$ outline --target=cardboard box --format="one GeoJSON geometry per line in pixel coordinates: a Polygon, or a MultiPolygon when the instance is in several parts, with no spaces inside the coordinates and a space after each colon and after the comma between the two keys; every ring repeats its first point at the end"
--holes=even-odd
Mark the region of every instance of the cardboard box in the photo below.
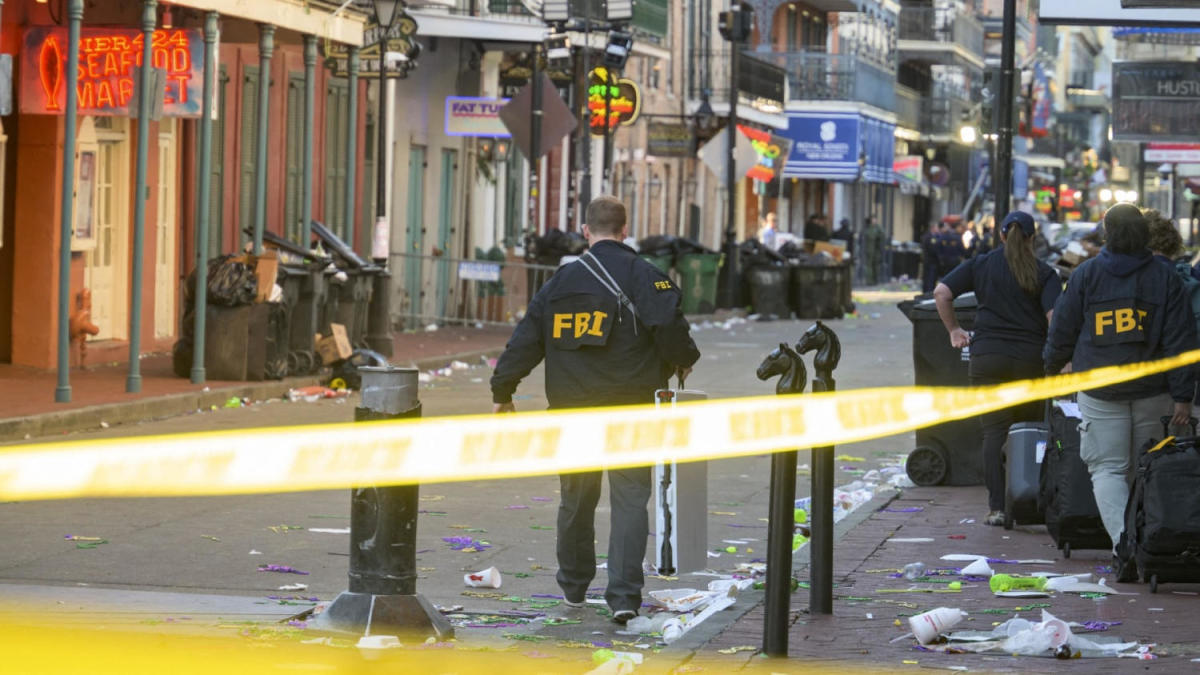
{"type": "Polygon", "coordinates": [[[276,251],[267,251],[254,259],[254,265],[257,281],[256,303],[267,302],[277,279],[279,263],[276,251]]]}
{"type": "Polygon", "coordinates": [[[345,328],[342,324],[332,323],[330,327],[330,335],[324,337],[318,333],[315,337],[315,349],[320,356],[323,364],[328,365],[349,358],[353,353],[345,328]]]}
{"type": "Polygon", "coordinates": [[[845,251],[844,247],[826,242],[818,241],[814,243],[813,254],[828,253],[836,262],[841,262],[845,251]]]}

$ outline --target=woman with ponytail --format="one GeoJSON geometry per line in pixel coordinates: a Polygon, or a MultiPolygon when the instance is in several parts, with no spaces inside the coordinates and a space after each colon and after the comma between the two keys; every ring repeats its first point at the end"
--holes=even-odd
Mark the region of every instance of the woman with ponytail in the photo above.
{"type": "MultiPolygon", "coordinates": [[[[1054,270],[1034,256],[1033,246],[1036,224],[1028,213],[1016,211],[1008,214],[999,227],[1001,246],[964,262],[944,277],[934,290],[936,306],[954,348],[970,347],[969,373],[972,385],[989,385],[1043,376],[1042,350],[1046,340],[1049,321],[1055,303],[1062,291],[1062,285],[1054,270]],[[968,334],[959,324],[953,308],[954,297],[974,291],[978,306],[973,334],[968,334]]],[[[1010,426],[1015,422],[1041,420],[1044,416],[1043,403],[1032,402],[981,416],[983,464],[989,504],[986,522],[990,525],[1002,525],[1004,521],[1005,478],[1001,450],[1010,426]]]]}

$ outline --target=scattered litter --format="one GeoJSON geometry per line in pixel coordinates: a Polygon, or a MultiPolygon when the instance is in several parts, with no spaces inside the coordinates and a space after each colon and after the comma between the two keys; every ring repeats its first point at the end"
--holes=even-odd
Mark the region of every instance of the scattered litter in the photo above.
{"type": "Polygon", "coordinates": [[[835,461],[860,462],[865,462],[867,458],[861,457],[857,457],[846,454],[843,454],[835,457],[835,461]]]}
{"type": "Polygon", "coordinates": [[[309,575],[310,573],[306,571],[302,571],[286,565],[267,564],[258,566],[258,571],[295,574],[300,575],[309,575]]]}
{"type": "Polygon", "coordinates": [[[471,573],[464,575],[464,583],[470,587],[481,587],[500,588],[502,583],[501,573],[494,565],[484,570],[475,573],[471,573]]]}
{"type": "Polygon", "coordinates": [[[290,531],[304,530],[305,528],[301,526],[287,525],[279,525],[277,526],[270,526],[266,528],[276,533],[285,534],[290,531]]]}
{"type": "Polygon", "coordinates": [[[911,513],[922,512],[925,508],[918,506],[912,506],[914,507],[891,508],[885,508],[879,509],[880,512],[901,513],[911,513]]]}
{"type": "Polygon", "coordinates": [[[263,553],[254,549],[251,549],[248,554],[249,555],[263,555],[263,553]]]}
{"type": "Polygon", "coordinates": [[[295,583],[293,584],[289,584],[278,587],[278,590],[283,591],[296,591],[307,590],[308,586],[307,584],[299,583],[295,583]]]}
{"type": "Polygon", "coordinates": [[[398,648],[403,646],[397,636],[383,635],[373,635],[369,636],[362,636],[355,646],[361,649],[383,649],[398,648]]]}
{"type": "Polygon", "coordinates": [[[338,534],[350,534],[350,527],[345,528],[309,528],[308,531],[317,533],[338,534]]]}
{"type": "Polygon", "coordinates": [[[909,580],[914,580],[925,575],[926,565],[920,561],[906,564],[901,573],[903,577],[909,580]]]}
{"type": "Polygon", "coordinates": [[[94,537],[74,535],[65,535],[64,539],[68,541],[74,541],[77,549],[95,549],[100,545],[107,544],[108,540],[98,537],[94,537]]]}
{"type": "Polygon", "coordinates": [[[220,542],[222,540],[221,539],[213,535],[201,534],[200,536],[203,538],[216,542],[220,542]]]}
{"type": "Polygon", "coordinates": [[[454,370],[466,370],[470,368],[470,365],[462,361],[455,360],[451,362],[450,367],[454,370]]]}
{"type": "Polygon", "coordinates": [[[484,541],[476,540],[471,537],[459,536],[461,537],[443,537],[442,540],[451,545],[451,549],[455,551],[466,552],[476,552],[491,548],[491,544],[484,541]]]}
{"type": "MultiPolygon", "coordinates": [[[[312,403],[325,399],[331,399],[349,396],[350,392],[344,389],[337,390],[318,385],[289,389],[285,397],[293,403],[302,401],[312,403]]],[[[231,407],[228,404],[235,400],[231,398],[226,407],[231,407]]]]}
{"type": "Polygon", "coordinates": [[[730,655],[742,652],[756,652],[759,648],[755,646],[747,645],[742,645],[718,650],[718,653],[730,655]]]}
{"type": "Polygon", "coordinates": [[[527,505],[509,505],[504,508],[511,510],[522,510],[531,508],[527,505]]]}
{"type": "Polygon", "coordinates": [[[959,624],[967,615],[961,609],[940,607],[909,618],[909,624],[913,634],[920,644],[924,645],[934,641],[943,632],[959,624]]]}
{"type": "Polygon", "coordinates": [[[543,502],[553,502],[554,498],[546,497],[535,496],[530,498],[532,501],[543,502]]]}
{"type": "Polygon", "coordinates": [[[1019,617],[1011,619],[999,625],[990,632],[978,631],[967,631],[952,633],[947,636],[951,644],[930,647],[936,651],[994,652],[1014,655],[1037,656],[1056,656],[1060,658],[1125,656],[1143,658],[1140,654],[1149,654],[1149,646],[1140,646],[1135,642],[1122,643],[1114,639],[1099,637],[1093,640],[1072,633],[1068,624],[1043,610],[1041,622],[1035,623],[1019,617]],[[1134,653],[1126,653],[1135,648],[1139,650],[1134,653]]]}
{"type": "Polygon", "coordinates": [[[961,575],[990,577],[994,575],[994,572],[985,559],[976,559],[974,562],[962,568],[961,575]]]}
{"type": "Polygon", "coordinates": [[[895,543],[931,543],[935,540],[932,538],[921,537],[905,538],[899,538],[893,537],[887,539],[888,542],[895,543]]]}

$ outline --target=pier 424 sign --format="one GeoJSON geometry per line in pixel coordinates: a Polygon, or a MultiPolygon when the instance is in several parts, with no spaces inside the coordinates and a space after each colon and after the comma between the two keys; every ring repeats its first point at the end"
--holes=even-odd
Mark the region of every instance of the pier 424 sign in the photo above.
{"type": "MultiPolygon", "coordinates": [[[[139,29],[113,28],[83,28],[80,37],[77,94],[79,113],[89,115],[130,116],[137,89],[136,68],[142,66],[143,38],[139,29]]],[[[20,81],[20,111],[27,114],[64,114],[66,96],[68,36],[66,28],[38,26],[27,29],[22,43],[20,81]]],[[[199,117],[201,112],[203,47],[200,31],[195,29],[166,29],[153,32],[151,66],[165,72],[164,115],[179,117],[199,117]]]]}

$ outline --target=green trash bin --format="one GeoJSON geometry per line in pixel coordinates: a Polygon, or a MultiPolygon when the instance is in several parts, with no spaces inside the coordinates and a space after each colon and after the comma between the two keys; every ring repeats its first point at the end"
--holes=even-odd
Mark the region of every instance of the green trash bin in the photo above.
{"type": "Polygon", "coordinates": [[[709,314],[715,311],[717,289],[718,271],[721,265],[722,254],[688,254],[679,257],[676,267],[680,274],[680,289],[683,296],[682,309],[685,314],[709,314]]]}
{"type": "Polygon", "coordinates": [[[673,255],[660,255],[640,254],[641,258],[652,264],[662,272],[669,276],[673,261],[673,255]]]}

